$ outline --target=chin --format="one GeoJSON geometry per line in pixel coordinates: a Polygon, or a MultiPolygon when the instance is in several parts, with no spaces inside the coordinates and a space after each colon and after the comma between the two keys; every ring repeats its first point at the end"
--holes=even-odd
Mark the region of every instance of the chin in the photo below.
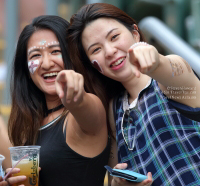
{"type": "Polygon", "coordinates": [[[45,91],[44,92],[45,95],[54,96],[58,96],[55,89],[47,89],[49,90],[45,91]]]}

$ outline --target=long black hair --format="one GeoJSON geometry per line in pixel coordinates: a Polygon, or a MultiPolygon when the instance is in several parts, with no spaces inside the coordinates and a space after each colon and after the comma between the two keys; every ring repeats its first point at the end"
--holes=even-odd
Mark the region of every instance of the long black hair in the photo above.
{"type": "Polygon", "coordinates": [[[30,77],[27,60],[27,45],[30,38],[36,31],[44,29],[48,29],[52,31],[56,36],[60,44],[63,59],[64,63],[65,69],[73,69],[72,65],[70,62],[68,54],[68,48],[66,40],[66,31],[69,25],[69,24],[66,20],[62,18],[57,16],[43,15],[33,19],[32,23],[26,26],[21,33],[18,40],[15,57],[14,56],[13,70],[11,80],[11,90],[12,104],[10,117],[8,123],[9,136],[11,141],[14,145],[23,145],[24,140],[30,144],[34,144],[36,141],[37,134],[45,113],[47,109],[45,97],[43,92],[35,85],[30,77]]]}

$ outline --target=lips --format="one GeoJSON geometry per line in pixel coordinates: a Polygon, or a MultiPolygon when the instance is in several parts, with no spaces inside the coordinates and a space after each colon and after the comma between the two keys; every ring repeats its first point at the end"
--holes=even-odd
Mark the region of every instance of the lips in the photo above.
{"type": "Polygon", "coordinates": [[[50,79],[55,79],[57,76],[59,72],[48,72],[50,73],[46,73],[42,75],[44,79],[47,79],[45,80],[50,79]]]}
{"type": "Polygon", "coordinates": [[[126,57],[122,57],[120,58],[115,61],[111,63],[110,67],[115,67],[119,65],[124,61],[126,57]]]}

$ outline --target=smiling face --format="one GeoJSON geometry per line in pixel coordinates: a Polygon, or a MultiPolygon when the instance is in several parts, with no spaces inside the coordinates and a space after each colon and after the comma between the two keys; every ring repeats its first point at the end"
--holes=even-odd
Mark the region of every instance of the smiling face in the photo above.
{"type": "Polygon", "coordinates": [[[118,81],[122,81],[131,74],[130,62],[128,61],[127,52],[131,45],[140,40],[139,32],[135,31],[131,32],[122,24],[115,19],[105,18],[100,18],[93,21],[87,25],[82,34],[82,42],[85,52],[92,63],[93,60],[97,61],[104,75],[118,81]]]}
{"type": "Polygon", "coordinates": [[[50,30],[44,29],[46,30],[39,30],[33,33],[28,42],[27,49],[27,61],[31,77],[36,86],[46,95],[56,95],[55,84],[55,80],[58,73],[59,72],[64,69],[64,65],[62,57],[61,50],[58,40],[55,34],[50,30]]]}

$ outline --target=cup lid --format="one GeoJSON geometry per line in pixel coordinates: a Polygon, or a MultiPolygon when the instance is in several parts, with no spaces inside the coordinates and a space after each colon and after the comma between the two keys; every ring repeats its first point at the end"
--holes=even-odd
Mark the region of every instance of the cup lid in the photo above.
{"type": "Polygon", "coordinates": [[[9,147],[9,150],[14,150],[25,149],[29,150],[27,149],[39,149],[42,147],[40,146],[35,145],[32,145],[28,146],[21,146],[9,147]]]}

